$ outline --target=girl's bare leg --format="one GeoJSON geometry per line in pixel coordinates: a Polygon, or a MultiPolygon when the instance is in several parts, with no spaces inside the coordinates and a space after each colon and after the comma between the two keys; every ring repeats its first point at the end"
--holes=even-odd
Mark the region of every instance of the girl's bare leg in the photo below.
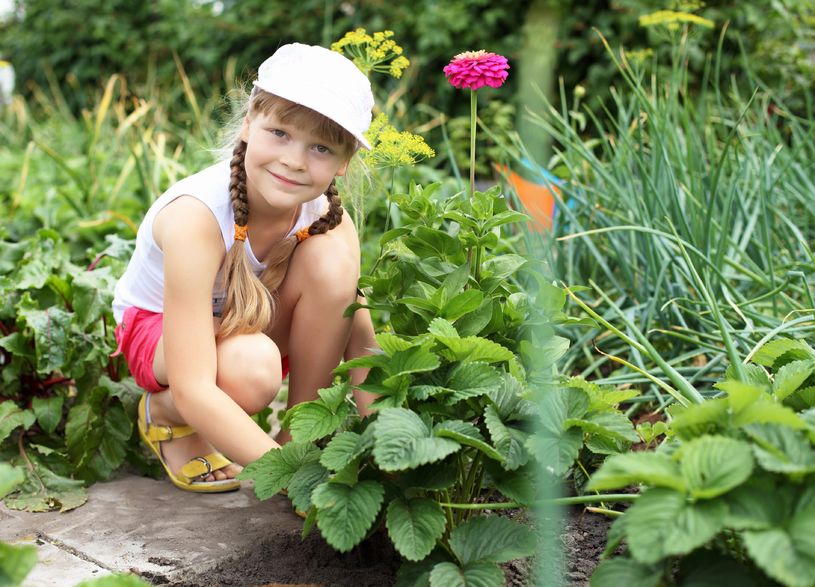
{"type": "MultiPolygon", "coordinates": [[[[219,342],[217,346],[217,357],[218,363],[216,384],[249,414],[257,413],[270,404],[278,392],[281,382],[281,371],[280,354],[274,342],[267,335],[258,333],[249,335],[238,335],[219,342]]],[[[197,434],[161,443],[162,453],[170,469],[176,472],[192,458],[209,454],[215,450],[211,444],[197,434]]],[[[185,423],[175,407],[172,389],[153,394],[150,404],[151,418],[155,424],[181,425],[185,423]]],[[[156,352],[154,371],[159,382],[167,383],[162,342],[160,339],[156,352]]],[[[237,465],[231,465],[213,473],[208,480],[233,478],[242,469],[237,465]]]]}

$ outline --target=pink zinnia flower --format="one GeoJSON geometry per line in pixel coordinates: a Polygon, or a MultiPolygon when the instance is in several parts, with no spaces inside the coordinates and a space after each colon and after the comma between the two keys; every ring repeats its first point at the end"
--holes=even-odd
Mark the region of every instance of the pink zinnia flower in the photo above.
{"type": "Polygon", "coordinates": [[[456,55],[443,70],[450,83],[456,88],[478,90],[486,85],[495,88],[500,87],[507,78],[509,66],[506,58],[500,55],[481,50],[467,52],[456,55]]]}

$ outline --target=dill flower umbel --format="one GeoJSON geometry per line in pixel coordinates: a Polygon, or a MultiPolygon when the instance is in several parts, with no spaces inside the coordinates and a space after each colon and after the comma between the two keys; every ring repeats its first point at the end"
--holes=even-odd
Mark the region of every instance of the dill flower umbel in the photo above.
{"type": "Polygon", "coordinates": [[[457,88],[477,90],[485,86],[496,88],[501,87],[507,78],[509,66],[506,58],[497,54],[480,50],[466,52],[456,55],[443,70],[450,84],[457,88]]]}
{"type": "Polygon", "coordinates": [[[400,132],[388,123],[388,117],[384,114],[379,114],[372,122],[369,130],[365,133],[374,148],[369,152],[360,154],[371,165],[377,167],[394,167],[411,166],[427,158],[435,157],[435,152],[424,140],[421,136],[405,131],[400,132]]]}
{"type": "Polygon", "coordinates": [[[661,10],[650,14],[644,15],[639,17],[639,24],[644,27],[657,26],[664,26],[670,30],[676,30],[684,23],[695,24],[707,28],[714,28],[714,22],[710,20],[697,15],[685,12],[670,10],[661,10]]]}
{"type": "Polygon", "coordinates": [[[392,39],[394,32],[389,30],[378,32],[368,35],[365,28],[357,28],[356,30],[346,33],[344,37],[331,45],[331,49],[342,54],[346,54],[366,76],[372,71],[385,73],[395,78],[400,78],[404,69],[410,65],[410,61],[402,55],[403,49],[392,39]]]}

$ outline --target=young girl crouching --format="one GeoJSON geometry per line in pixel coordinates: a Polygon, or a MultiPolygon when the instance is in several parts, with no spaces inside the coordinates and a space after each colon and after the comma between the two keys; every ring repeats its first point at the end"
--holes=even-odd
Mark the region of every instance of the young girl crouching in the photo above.
{"type": "MultiPolygon", "coordinates": [[[[370,315],[364,309],[345,319],[342,312],[356,300],[360,265],[359,241],[352,221],[343,212],[334,179],[344,174],[357,148],[371,149],[363,134],[370,124],[373,97],[368,79],[347,58],[321,47],[293,44],[281,47],[261,65],[232,156],[173,185],[149,209],[139,229],[134,254],[116,288],[113,304],[117,341],[135,379],[146,392],[140,401],[138,425],[142,439],[155,452],[175,486],[198,493],[237,490],[239,468],[291,439],[285,430],[272,439],[249,417],[271,404],[288,372],[288,407],[317,398],[317,390],[331,384],[332,372],[341,359],[365,355],[376,346],[370,315]]],[[[355,390],[360,413],[367,414],[371,396],[355,390]]],[[[368,373],[362,370],[352,373],[352,383],[360,384],[368,373]]]]}

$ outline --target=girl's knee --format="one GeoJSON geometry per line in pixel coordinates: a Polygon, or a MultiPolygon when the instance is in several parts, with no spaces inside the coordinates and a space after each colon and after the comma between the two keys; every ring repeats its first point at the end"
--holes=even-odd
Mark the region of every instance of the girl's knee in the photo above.
{"type": "Polygon", "coordinates": [[[299,278],[307,282],[308,287],[305,291],[319,292],[321,299],[337,297],[346,302],[345,298],[355,298],[357,285],[360,275],[359,254],[340,239],[334,239],[324,238],[321,243],[319,239],[311,239],[316,242],[307,241],[304,245],[308,244],[315,245],[309,248],[303,247],[302,254],[296,260],[299,278]]]}
{"type": "Polygon", "coordinates": [[[281,358],[279,350],[273,341],[266,335],[260,333],[248,335],[238,335],[218,343],[218,365],[217,384],[222,389],[248,413],[253,414],[268,406],[277,394],[282,383],[281,358]]]}

